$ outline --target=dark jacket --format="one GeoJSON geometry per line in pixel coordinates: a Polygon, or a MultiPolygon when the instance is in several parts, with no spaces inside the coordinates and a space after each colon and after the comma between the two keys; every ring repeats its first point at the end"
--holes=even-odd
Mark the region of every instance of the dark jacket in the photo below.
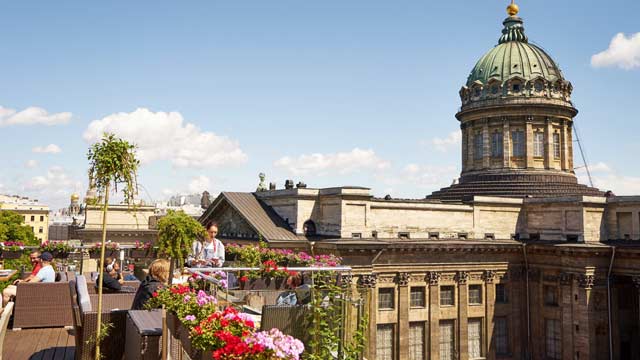
{"type": "MultiPolygon", "coordinates": [[[[104,272],[103,277],[103,290],[110,291],[120,291],[122,287],[117,278],[115,278],[110,275],[104,272]]],[[[99,285],[98,283],[99,281],[99,277],[96,281],[96,289],[99,285]]]]}
{"type": "Polygon", "coordinates": [[[143,310],[145,304],[152,296],[154,292],[158,291],[163,285],[160,281],[149,275],[148,274],[144,280],[141,283],[135,295],[132,307],[132,310],[143,310]]]}

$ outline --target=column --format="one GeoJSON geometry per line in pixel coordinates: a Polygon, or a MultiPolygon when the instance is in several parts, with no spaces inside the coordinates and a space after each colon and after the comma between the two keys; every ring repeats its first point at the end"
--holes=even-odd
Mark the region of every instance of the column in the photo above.
{"type": "Polygon", "coordinates": [[[429,283],[429,359],[434,360],[439,360],[439,323],[440,319],[439,298],[439,285],[440,273],[436,272],[429,272],[427,275],[427,279],[429,283]]]}
{"type": "Polygon", "coordinates": [[[510,127],[509,120],[505,117],[503,117],[503,167],[507,168],[511,165],[510,161],[511,153],[511,144],[510,127]]]}
{"type": "Polygon", "coordinates": [[[593,294],[591,294],[595,279],[593,275],[587,275],[583,274],[578,277],[578,295],[579,299],[577,309],[578,307],[576,322],[579,324],[580,330],[574,337],[574,346],[576,350],[580,352],[580,359],[590,359],[596,356],[595,345],[595,341],[590,336],[594,321],[590,321],[592,318],[592,311],[594,306],[591,300],[593,294]]]}
{"type": "Polygon", "coordinates": [[[398,291],[398,336],[397,334],[398,342],[398,359],[409,359],[409,320],[410,302],[409,287],[410,277],[409,273],[399,273],[397,277],[398,291]]]}
{"type": "Polygon", "coordinates": [[[553,135],[553,127],[551,119],[547,117],[545,120],[545,169],[553,169],[554,159],[553,135]]]}
{"type": "Polygon", "coordinates": [[[462,152],[461,150],[462,164],[462,172],[465,172],[467,170],[468,152],[468,142],[467,127],[465,124],[461,124],[461,144],[462,152]]]}
{"type": "Polygon", "coordinates": [[[573,153],[573,146],[572,123],[568,122],[566,134],[567,140],[566,139],[566,144],[567,148],[566,148],[567,168],[568,170],[573,171],[574,166],[573,153]]]}
{"type": "Polygon", "coordinates": [[[489,134],[488,119],[485,119],[482,130],[483,147],[483,155],[482,160],[483,168],[486,169],[490,168],[491,150],[491,144],[489,134]]]}
{"type": "Polygon", "coordinates": [[[475,163],[474,154],[474,140],[475,132],[473,126],[469,126],[467,129],[467,139],[468,137],[467,146],[468,152],[467,163],[467,170],[471,170],[475,169],[475,166],[474,161],[475,163]]]}
{"type": "Polygon", "coordinates": [[[636,211],[632,211],[631,213],[632,219],[632,231],[631,238],[635,240],[640,240],[640,212],[636,211]]]}
{"type": "Polygon", "coordinates": [[[482,350],[484,355],[487,360],[495,360],[495,349],[490,346],[493,335],[493,329],[495,309],[495,284],[494,286],[495,271],[489,270],[484,272],[485,288],[485,298],[484,298],[486,310],[485,311],[485,319],[484,324],[485,330],[483,336],[483,348],[482,350]]]}
{"type": "Polygon", "coordinates": [[[469,276],[467,272],[457,272],[458,292],[458,322],[458,352],[460,360],[469,360],[468,351],[468,292],[467,281],[469,276]]]}
{"type": "Polygon", "coordinates": [[[365,347],[365,357],[375,359],[376,353],[377,316],[377,296],[376,292],[377,274],[368,274],[366,275],[362,275],[359,280],[362,287],[366,289],[369,317],[367,344],[365,347]]]}
{"type": "Polygon", "coordinates": [[[569,171],[573,170],[569,167],[569,141],[568,132],[572,131],[567,125],[566,121],[562,119],[561,124],[561,169],[565,171],[569,171]]]}
{"type": "Polygon", "coordinates": [[[573,311],[574,300],[573,299],[573,275],[569,273],[564,272],[559,275],[560,289],[560,304],[562,313],[561,317],[562,325],[563,359],[570,359],[575,358],[574,352],[573,335],[574,330],[573,311]]]}
{"type": "Polygon", "coordinates": [[[525,136],[526,152],[526,161],[525,165],[528,170],[534,168],[534,163],[533,148],[534,143],[533,134],[532,117],[528,116],[526,120],[525,136]]]}

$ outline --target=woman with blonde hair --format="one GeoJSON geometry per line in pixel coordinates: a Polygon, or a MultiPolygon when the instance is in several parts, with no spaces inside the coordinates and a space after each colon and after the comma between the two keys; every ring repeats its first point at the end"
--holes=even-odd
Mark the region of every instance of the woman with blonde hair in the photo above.
{"type": "Polygon", "coordinates": [[[153,293],[167,284],[169,279],[170,262],[165,259],[157,259],[152,262],[149,267],[149,272],[145,279],[141,283],[135,295],[132,307],[133,310],[143,310],[145,304],[153,295],[153,293]]]}

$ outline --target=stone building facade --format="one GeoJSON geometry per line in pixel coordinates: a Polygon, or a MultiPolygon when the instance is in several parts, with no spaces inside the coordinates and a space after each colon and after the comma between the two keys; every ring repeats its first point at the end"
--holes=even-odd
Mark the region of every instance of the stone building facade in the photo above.
{"type": "Polygon", "coordinates": [[[229,242],[254,242],[261,238],[273,246],[305,249],[317,253],[335,253],[353,268],[352,288],[366,289],[369,320],[366,359],[462,359],[640,359],[640,197],[611,195],[578,183],[573,170],[572,124],[577,113],[571,102],[572,87],[550,56],[538,46],[529,44],[515,5],[511,4],[499,44],[480,59],[461,91],[462,107],[457,116],[462,128],[462,171],[459,183],[417,200],[374,198],[365,187],[308,188],[304,186],[250,193],[221,193],[199,220],[219,222],[221,240],[229,242]]]}

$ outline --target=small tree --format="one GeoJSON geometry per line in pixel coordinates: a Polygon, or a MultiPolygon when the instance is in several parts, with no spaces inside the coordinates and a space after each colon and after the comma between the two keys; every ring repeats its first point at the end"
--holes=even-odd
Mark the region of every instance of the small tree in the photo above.
{"type": "Polygon", "coordinates": [[[194,240],[202,238],[207,234],[204,227],[196,220],[182,211],[175,211],[169,210],[166,215],[158,221],[158,249],[160,254],[170,257],[170,281],[173,282],[173,272],[175,267],[176,261],[179,268],[183,268],[184,260],[189,253],[194,240]]]}
{"type": "MultiPolygon", "coordinates": [[[[114,190],[118,192],[118,185],[121,185],[125,203],[129,205],[134,205],[134,197],[137,193],[137,171],[139,163],[135,155],[135,146],[124,140],[118,138],[113,134],[105,133],[101,141],[91,146],[88,153],[88,159],[90,164],[89,175],[92,180],[96,190],[103,195],[103,202],[102,238],[100,264],[104,264],[106,237],[106,226],[108,209],[109,195],[112,185],[114,190]]],[[[103,266],[100,266],[98,285],[98,291],[97,326],[96,333],[97,339],[101,339],[102,327],[101,316],[102,312],[103,266]]],[[[95,360],[101,359],[100,348],[100,341],[96,341],[95,360]]]]}

